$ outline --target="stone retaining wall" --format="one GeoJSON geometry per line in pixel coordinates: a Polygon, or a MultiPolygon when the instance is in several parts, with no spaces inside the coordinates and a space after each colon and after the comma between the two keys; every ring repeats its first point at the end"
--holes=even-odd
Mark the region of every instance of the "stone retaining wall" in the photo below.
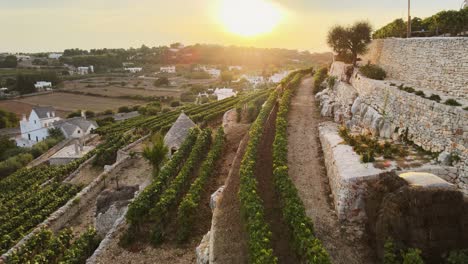
{"type": "MultiPolygon", "coordinates": [[[[389,82],[373,80],[363,77],[356,69],[350,80],[350,84],[338,82],[333,89],[328,89],[316,95],[321,104],[321,111],[323,115],[334,117],[337,122],[343,123],[349,126],[368,130],[374,134],[387,138],[394,138],[406,134],[410,140],[427,151],[451,153],[458,155],[461,160],[455,166],[458,176],[450,182],[457,184],[463,190],[468,190],[468,112],[460,107],[449,106],[429,100],[408,92],[399,90],[396,86],[392,86],[389,82]]],[[[334,62],[331,74],[341,78],[346,65],[340,62],[334,62]]]]}
{"type": "Polygon", "coordinates": [[[360,156],[354,152],[351,146],[342,144],[343,140],[338,134],[338,125],[332,122],[325,122],[320,125],[319,130],[319,135],[324,155],[325,166],[327,170],[327,174],[334,201],[335,209],[340,220],[352,222],[364,223],[366,219],[365,205],[364,202],[369,183],[377,182],[387,171],[375,168],[372,164],[364,164],[360,162],[360,156]]]}
{"type": "Polygon", "coordinates": [[[386,70],[390,78],[399,80],[403,80],[408,83],[420,88],[430,87],[435,90],[443,92],[448,95],[459,97],[468,98],[468,38],[458,37],[460,38],[417,38],[405,39],[395,38],[374,40],[370,46],[369,51],[362,59],[364,63],[370,62],[379,65],[386,70]]]}

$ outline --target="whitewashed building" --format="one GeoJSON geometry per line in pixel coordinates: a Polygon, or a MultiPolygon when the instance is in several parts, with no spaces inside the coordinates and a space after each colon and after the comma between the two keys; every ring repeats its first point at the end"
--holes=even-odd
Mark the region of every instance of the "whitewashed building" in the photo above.
{"type": "Polygon", "coordinates": [[[273,74],[271,77],[270,75],[269,82],[274,83],[280,83],[283,79],[289,75],[290,71],[284,71],[282,72],[273,74]]]}
{"type": "Polygon", "coordinates": [[[55,115],[55,110],[51,107],[33,107],[28,119],[25,114],[20,122],[21,135],[18,137],[16,139],[17,146],[24,147],[31,147],[38,142],[42,141],[49,136],[48,129],[53,128],[53,123],[60,120],[60,117],[55,115]]]}
{"type": "Polygon", "coordinates": [[[89,74],[94,73],[94,66],[91,65],[87,67],[77,67],[76,72],[77,70],[77,74],[81,75],[85,75],[89,74]]]}
{"type": "Polygon", "coordinates": [[[227,98],[236,96],[237,94],[233,89],[229,88],[216,88],[213,94],[217,96],[217,100],[219,101],[227,98]]]}
{"type": "Polygon", "coordinates": [[[37,81],[34,85],[34,86],[38,91],[51,90],[52,88],[52,84],[51,82],[41,81],[37,81]]]}
{"type": "Polygon", "coordinates": [[[48,53],[48,58],[51,59],[58,59],[64,55],[61,53],[50,53],[49,55],[48,53]]]}
{"type": "Polygon", "coordinates": [[[264,77],[263,76],[247,75],[243,74],[238,81],[243,80],[241,79],[246,79],[248,82],[254,86],[265,83],[264,77]]]}
{"type": "Polygon", "coordinates": [[[129,68],[124,68],[125,71],[132,73],[137,73],[142,71],[144,69],[140,67],[127,67],[129,68]]]}
{"type": "Polygon", "coordinates": [[[57,116],[56,116],[54,108],[50,107],[33,107],[33,108],[28,119],[25,114],[20,122],[20,128],[21,132],[20,136],[16,138],[16,145],[22,147],[31,147],[37,143],[45,139],[49,136],[49,129],[54,128],[60,129],[66,138],[81,138],[92,133],[98,126],[95,121],[87,120],[85,116],[72,118],[64,120],[57,116]]]}
{"type": "Polygon", "coordinates": [[[241,70],[244,68],[241,66],[230,66],[228,67],[229,71],[236,70],[241,70]]]}
{"type": "Polygon", "coordinates": [[[174,66],[167,66],[165,67],[160,67],[160,72],[171,73],[176,73],[176,67],[174,66]]]}

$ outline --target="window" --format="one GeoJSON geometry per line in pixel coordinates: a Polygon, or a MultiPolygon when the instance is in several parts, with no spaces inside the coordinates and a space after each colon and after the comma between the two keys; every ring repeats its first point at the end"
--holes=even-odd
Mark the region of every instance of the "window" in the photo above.
{"type": "Polygon", "coordinates": [[[36,142],[39,142],[38,136],[36,136],[36,142]]]}
{"type": "Polygon", "coordinates": [[[32,135],[28,134],[28,139],[31,140],[31,136],[32,135]]]}
{"type": "Polygon", "coordinates": [[[34,124],[36,124],[36,120],[34,120],[34,124]]]}
{"type": "Polygon", "coordinates": [[[79,130],[76,132],[79,134],[82,132],[79,130]]]}

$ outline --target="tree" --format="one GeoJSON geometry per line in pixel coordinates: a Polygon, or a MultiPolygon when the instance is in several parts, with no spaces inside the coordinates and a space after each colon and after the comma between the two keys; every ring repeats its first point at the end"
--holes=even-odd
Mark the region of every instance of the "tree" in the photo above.
{"type": "Polygon", "coordinates": [[[168,152],[168,148],[165,144],[162,135],[159,133],[153,135],[151,139],[151,143],[146,146],[143,150],[143,157],[149,161],[153,167],[153,176],[156,177],[159,173],[162,164],[166,158],[168,152]]]}
{"type": "Polygon", "coordinates": [[[153,85],[156,87],[157,87],[165,85],[167,85],[165,86],[169,85],[169,81],[167,77],[162,77],[158,78],[158,79],[154,81],[153,85]]]}
{"type": "Polygon", "coordinates": [[[330,30],[328,34],[327,41],[328,45],[332,47],[334,51],[340,55],[343,55],[349,52],[352,56],[353,65],[356,65],[357,60],[357,56],[366,52],[367,50],[367,46],[371,41],[371,36],[372,28],[370,24],[366,22],[358,22],[346,28],[342,26],[335,26],[330,30]]]}
{"type": "Polygon", "coordinates": [[[225,71],[221,73],[221,80],[224,82],[231,82],[233,79],[233,75],[232,73],[228,71],[225,71]]]}
{"type": "Polygon", "coordinates": [[[17,57],[12,55],[8,55],[10,56],[6,56],[1,66],[5,68],[16,68],[18,63],[17,62],[17,57]]]}

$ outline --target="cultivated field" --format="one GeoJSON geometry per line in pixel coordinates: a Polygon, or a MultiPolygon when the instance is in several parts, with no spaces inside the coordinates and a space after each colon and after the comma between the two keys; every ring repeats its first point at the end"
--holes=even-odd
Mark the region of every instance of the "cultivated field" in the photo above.
{"type": "Polygon", "coordinates": [[[84,93],[97,94],[109,97],[134,96],[136,95],[141,96],[171,96],[175,98],[179,98],[181,91],[177,89],[167,88],[135,88],[112,86],[107,86],[105,87],[87,87],[72,89],[72,91],[76,91],[84,93]]]}
{"type": "Polygon", "coordinates": [[[71,112],[79,109],[83,110],[84,109],[99,112],[109,109],[115,110],[122,106],[126,106],[139,105],[145,103],[145,101],[114,98],[99,97],[56,92],[49,94],[27,97],[19,99],[4,101],[0,102],[0,108],[19,114],[23,114],[25,110],[29,110],[34,106],[53,106],[56,110],[64,112],[71,112]]]}

